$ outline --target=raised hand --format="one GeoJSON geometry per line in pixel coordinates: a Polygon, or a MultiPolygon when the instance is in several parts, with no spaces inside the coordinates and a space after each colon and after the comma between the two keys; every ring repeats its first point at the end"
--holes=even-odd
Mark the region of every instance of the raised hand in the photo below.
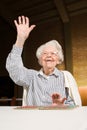
{"type": "Polygon", "coordinates": [[[29,18],[24,16],[19,16],[18,18],[18,22],[17,20],[14,20],[15,25],[17,29],[17,38],[16,45],[20,46],[21,48],[23,46],[25,41],[28,37],[31,31],[34,29],[35,25],[31,25],[30,27],[29,22],[29,18]]]}

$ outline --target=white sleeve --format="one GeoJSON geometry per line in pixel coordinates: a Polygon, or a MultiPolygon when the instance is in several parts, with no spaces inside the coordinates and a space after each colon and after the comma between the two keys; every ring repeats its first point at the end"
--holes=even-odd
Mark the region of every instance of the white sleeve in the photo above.
{"type": "Polygon", "coordinates": [[[82,104],[80,95],[77,84],[75,79],[71,73],[67,71],[63,71],[65,78],[65,84],[66,86],[64,87],[68,87],[70,91],[69,90],[70,95],[73,99],[76,105],[77,105],[81,106],[82,104]]]}

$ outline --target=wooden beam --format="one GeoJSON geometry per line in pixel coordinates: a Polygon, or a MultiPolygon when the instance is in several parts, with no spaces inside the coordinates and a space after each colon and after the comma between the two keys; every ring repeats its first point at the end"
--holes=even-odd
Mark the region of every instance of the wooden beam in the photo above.
{"type": "Polygon", "coordinates": [[[71,34],[70,23],[64,23],[64,32],[65,46],[65,66],[66,70],[71,71],[69,72],[73,73],[73,69],[72,60],[72,45],[71,34]]]}
{"type": "Polygon", "coordinates": [[[83,1],[78,1],[69,5],[67,5],[68,12],[69,11],[75,11],[76,9],[76,11],[80,9],[80,10],[85,8],[86,10],[87,6],[87,0],[81,0],[83,1]]]}
{"type": "Polygon", "coordinates": [[[63,22],[64,23],[69,22],[69,18],[64,4],[63,0],[54,0],[56,6],[61,18],[63,22]]]}
{"type": "Polygon", "coordinates": [[[87,0],[82,0],[84,1],[78,1],[69,5],[67,5],[67,9],[71,17],[72,16],[79,15],[80,14],[87,13],[87,0]]]}
{"type": "Polygon", "coordinates": [[[38,13],[35,17],[35,15],[30,17],[31,21],[42,21],[48,19],[48,18],[51,19],[54,17],[57,17],[57,13],[56,10],[51,10],[43,13],[39,14],[38,13]]]}
{"type": "Polygon", "coordinates": [[[70,17],[82,14],[87,13],[87,8],[84,9],[75,11],[74,11],[70,13],[70,17]]]}

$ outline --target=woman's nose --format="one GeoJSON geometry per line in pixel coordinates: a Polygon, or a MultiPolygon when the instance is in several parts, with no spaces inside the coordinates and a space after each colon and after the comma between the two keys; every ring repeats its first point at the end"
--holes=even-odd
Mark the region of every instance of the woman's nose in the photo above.
{"type": "Polygon", "coordinates": [[[49,52],[48,54],[47,52],[47,56],[51,56],[53,55],[49,52]]]}

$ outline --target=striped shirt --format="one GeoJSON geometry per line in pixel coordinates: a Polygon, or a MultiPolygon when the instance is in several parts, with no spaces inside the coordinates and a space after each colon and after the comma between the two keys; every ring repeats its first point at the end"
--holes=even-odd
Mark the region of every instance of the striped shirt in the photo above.
{"type": "MultiPolygon", "coordinates": [[[[6,67],[8,71],[10,76],[14,82],[18,85],[22,86],[27,87],[28,92],[27,93],[27,105],[40,106],[47,106],[52,104],[52,100],[51,95],[56,92],[57,93],[59,93],[62,97],[66,97],[65,88],[64,76],[61,70],[60,72],[56,67],[53,73],[48,76],[45,75],[42,70],[38,71],[32,69],[28,69],[25,67],[24,67],[21,56],[23,48],[20,48],[14,45],[12,49],[7,58],[6,65],[6,67]]],[[[72,104],[74,104],[70,97],[65,102],[65,103],[72,104]]]]}

